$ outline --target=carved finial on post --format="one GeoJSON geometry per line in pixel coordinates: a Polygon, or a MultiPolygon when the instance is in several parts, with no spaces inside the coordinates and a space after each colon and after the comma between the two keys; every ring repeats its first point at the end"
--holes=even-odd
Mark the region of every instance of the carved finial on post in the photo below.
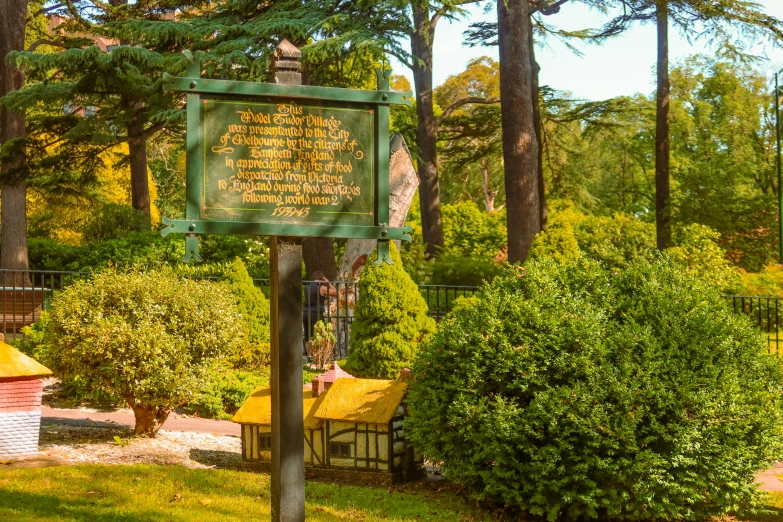
{"type": "Polygon", "coordinates": [[[299,61],[302,55],[301,51],[287,40],[283,39],[276,48],[271,62],[270,73],[271,74],[270,83],[274,83],[288,85],[301,85],[301,64],[299,61]]]}

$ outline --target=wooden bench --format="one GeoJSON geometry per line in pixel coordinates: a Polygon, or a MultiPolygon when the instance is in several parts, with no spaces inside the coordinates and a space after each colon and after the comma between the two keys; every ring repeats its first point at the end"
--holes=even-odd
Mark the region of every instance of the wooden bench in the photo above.
{"type": "Polygon", "coordinates": [[[12,288],[6,287],[0,289],[0,322],[2,322],[2,331],[5,333],[19,333],[24,326],[28,326],[39,319],[49,290],[38,288],[12,288]]]}

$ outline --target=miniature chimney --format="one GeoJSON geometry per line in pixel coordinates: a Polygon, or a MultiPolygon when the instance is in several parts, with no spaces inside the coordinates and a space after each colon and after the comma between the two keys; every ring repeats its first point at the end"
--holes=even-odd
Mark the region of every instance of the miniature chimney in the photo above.
{"type": "Polygon", "coordinates": [[[285,85],[301,85],[301,64],[299,61],[302,55],[301,51],[287,40],[283,39],[276,48],[271,60],[270,74],[271,74],[270,82],[285,85]]]}
{"type": "Polygon", "coordinates": [[[408,368],[403,368],[400,373],[399,380],[399,381],[403,382],[407,382],[411,380],[411,370],[408,368]]]}
{"type": "Polygon", "coordinates": [[[312,389],[313,397],[317,397],[328,390],[337,378],[354,378],[354,376],[346,372],[340,368],[337,362],[333,362],[329,370],[315,377],[312,382],[312,389]]]}

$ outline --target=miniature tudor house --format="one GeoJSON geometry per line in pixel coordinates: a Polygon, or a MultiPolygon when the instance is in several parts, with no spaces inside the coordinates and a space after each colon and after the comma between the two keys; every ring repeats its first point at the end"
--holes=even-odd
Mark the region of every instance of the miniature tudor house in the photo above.
{"type": "Polygon", "coordinates": [[[36,454],[38,451],[43,383],[41,378],[53,374],[49,369],[0,340],[0,459],[11,459],[36,454]]]}
{"type": "MultiPolygon", "coordinates": [[[[392,380],[364,379],[355,378],[333,363],[329,371],[316,377],[311,385],[305,385],[303,398],[305,467],[307,476],[373,483],[395,484],[416,478],[420,467],[415,460],[413,449],[405,438],[403,402],[408,382],[392,380]]],[[[263,386],[256,389],[231,420],[242,425],[241,435],[243,466],[268,471],[271,465],[271,393],[269,387],[263,386]]]]}

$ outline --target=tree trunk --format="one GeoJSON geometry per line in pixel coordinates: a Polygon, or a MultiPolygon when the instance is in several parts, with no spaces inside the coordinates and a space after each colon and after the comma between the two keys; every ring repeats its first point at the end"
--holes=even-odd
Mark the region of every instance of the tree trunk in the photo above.
{"type": "Polygon", "coordinates": [[[421,0],[413,3],[414,32],[411,36],[411,46],[413,57],[413,73],[416,96],[418,122],[416,136],[419,151],[418,168],[420,183],[419,189],[422,221],[422,231],[427,253],[430,257],[437,255],[439,249],[444,243],[441,210],[436,147],[438,128],[433,105],[432,55],[434,35],[434,27],[429,18],[428,2],[421,0]]]}
{"type": "Polygon", "coordinates": [[[481,173],[485,207],[487,212],[490,213],[494,211],[494,201],[497,193],[491,188],[489,177],[489,159],[485,157],[480,160],[479,168],[481,173]]]}
{"type": "Polygon", "coordinates": [[[524,262],[528,255],[532,241],[541,228],[541,216],[539,207],[538,166],[539,148],[536,136],[534,109],[535,101],[532,95],[534,85],[531,52],[531,40],[527,1],[517,0],[497,1],[498,21],[501,107],[508,235],[508,260],[512,263],[524,262]]]}
{"type": "Polygon", "coordinates": [[[148,175],[147,168],[146,139],[143,135],[144,128],[144,124],[140,122],[135,122],[128,125],[128,131],[129,139],[128,143],[131,179],[131,195],[133,208],[144,213],[150,218],[151,212],[148,175]]]}
{"type": "Polygon", "coordinates": [[[670,247],[671,236],[670,179],[670,142],[669,133],[670,87],[668,67],[668,0],[658,0],[656,13],[657,23],[657,83],[656,126],[656,166],[655,173],[656,195],[656,220],[657,246],[660,251],[670,247]]]}
{"type": "Polygon", "coordinates": [[[541,230],[545,230],[547,225],[548,209],[546,204],[543,163],[543,148],[541,123],[539,78],[540,67],[536,60],[535,53],[535,45],[532,28],[532,17],[528,17],[531,25],[530,34],[530,42],[531,64],[533,88],[532,92],[533,102],[533,110],[536,139],[538,146],[538,192],[541,230]]]}
{"type": "MultiPolygon", "coordinates": [[[[26,230],[26,182],[12,179],[0,186],[0,202],[2,206],[0,218],[0,269],[29,270],[29,263],[26,230]]],[[[22,70],[8,63],[5,58],[9,52],[24,49],[24,42],[28,0],[0,0],[0,11],[4,14],[0,19],[0,98],[8,93],[21,89],[24,84],[24,74],[22,70]]],[[[0,146],[11,140],[25,137],[25,117],[23,113],[18,113],[4,107],[0,109],[0,146]]],[[[0,165],[0,173],[5,174],[23,165],[23,148],[20,148],[14,158],[0,165]]],[[[14,284],[22,284],[27,278],[20,274],[19,280],[14,276],[14,284]]]]}
{"type": "Polygon", "coordinates": [[[133,410],[135,418],[134,434],[142,436],[155,437],[171,412],[171,410],[166,408],[157,408],[151,405],[141,404],[136,403],[133,399],[128,398],[126,401],[129,407],[133,410]]]}
{"type": "Polygon", "coordinates": [[[310,280],[315,271],[322,271],[328,280],[333,281],[337,279],[337,269],[334,250],[334,243],[332,238],[321,237],[317,238],[305,238],[302,243],[304,262],[307,276],[310,280]]]}
{"type": "MultiPolygon", "coordinates": [[[[390,149],[389,215],[391,227],[403,227],[419,182],[410,153],[401,134],[396,134],[391,138],[390,149]]],[[[377,240],[371,239],[349,239],[343,256],[340,263],[339,273],[341,277],[346,273],[358,276],[362,270],[360,266],[354,274],[353,265],[364,255],[369,256],[376,247],[377,240]]]]}

